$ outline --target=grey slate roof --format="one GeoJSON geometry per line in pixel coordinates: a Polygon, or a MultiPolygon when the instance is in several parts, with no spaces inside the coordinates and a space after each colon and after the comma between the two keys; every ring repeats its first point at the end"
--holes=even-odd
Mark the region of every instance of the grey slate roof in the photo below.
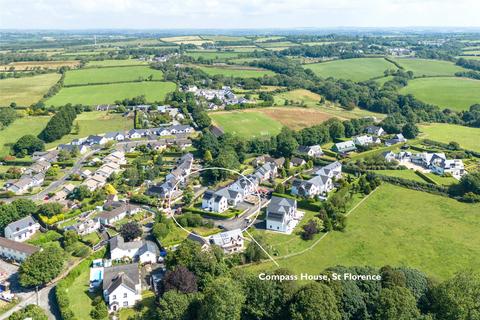
{"type": "Polygon", "coordinates": [[[139,284],[140,280],[139,267],[137,263],[133,263],[135,264],[118,265],[110,267],[104,269],[103,290],[110,294],[117,288],[122,284],[131,290],[135,292],[135,286],[139,284]]]}
{"type": "Polygon", "coordinates": [[[12,230],[14,233],[17,229],[20,230],[24,229],[32,225],[37,223],[30,214],[29,216],[23,218],[19,220],[13,222],[7,225],[5,229],[10,228],[8,229],[12,230]]]}
{"type": "Polygon", "coordinates": [[[292,207],[296,208],[297,205],[296,200],[292,199],[273,196],[267,208],[267,219],[271,220],[282,221],[285,214],[287,214],[292,207]]]}

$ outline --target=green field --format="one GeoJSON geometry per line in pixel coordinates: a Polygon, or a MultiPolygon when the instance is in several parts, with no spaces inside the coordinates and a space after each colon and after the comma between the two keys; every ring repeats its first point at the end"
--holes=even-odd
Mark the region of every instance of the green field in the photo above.
{"type": "Polygon", "coordinates": [[[30,77],[14,78],[0,80],[0,107],[8,105],[12,102],[16,102],[20,106],[28,106],[39,101],[43,96],[60,78],[60,74],[56,73],[52,73],[48,74],[40,75],[30,77]]]}
{"type": "Polygon", "coordinates": [[[460,146],[466,149],[475,151],[480,152],[480,129],[471,127],[462,126],[458,125],[448,124],[434,123],[436,124],[424,124],[419,126],[421,134],[419,138],[426,138],[444,143],[448,143],[452,141],[458,142],[460,146]]]}
{"type": "Polygon", "coordinates": [[[316,75],[326,78],[331,77],[343,79],[349,79],[353,81],[365,81],[375,77],[383,76],[384,71],[388,69],[397,69],[395,65],[382,58],[359,58],[355,59],[350,59],[336,60],[327,62],[310,64],[304,65],[305,68],[311,69],[316,75]]]}
{"type": "Polygon", "coordinates": [[[90,61],[86,63],[86,67],[106,67],[121,66],[140,65],[144,65],[148,63],[144,61],[140,61],[136,59],[125,59],[123,60],[108,60],[90,61]]]}
{"type": "Polygon", "coordinates": [[[70,308],[74,314],[78,319],[92,319],[90,315],[90,311],[92,310],[92,301],[94,296],[89,293],[89,271],[90,265],[84,262],[77,268],[81,268],[81,273],[74,281],[68,290],[67,293],[70,303],[70,308]]]}
{"type": "Polygon", "coordinates": [[[28,134],[37,135],[42,131],[50,117],[42,116],[40,117],[26,117],[20,118],[4,129],[0,131],[0,157],[4,156],[9,154],[11,144],[15,143],[19,138],[23,136],[28,134]]]}
{"type": "Polygon", "coordinates": [[[452,62],[436,60],[424,59],[419,59],[405,58],[403,59],[393,59],[398,63],[407,71],[412,71],[415,77],[428,76],[453,76],[457,72],[461,71],[465,71],[465,69],[456,65],[452,62]]]}
{"type": "Polygon", "coordinates": [[[472,105],[476,103],[480,103],[480,81],[470,79],[454,77],[435,77],[433,78],[422,78],[411,80],[408,85],[400,90],[400,93],[405,94],[412,94],[420,100],[427,103],[437,105],[441,108],[449,108],[456,111],[467,110],[472,105]]]}
{"type": "Polygon", "coordinates": [[[94,83],[107,83],[129,81],[136,81],[140,79],[146,79],[151,75],[153,76],[153,80],[159,80],[163,79],[163,73],[159,70],[155,70],[147,66],[132,66],[130,67],[120,67],[98,68],[89,68],[70,71],[67,72],[64,82],[65,86],[72,85],[78,85],[94,83]]]}
{"type": "Polygon", "coordinates": [[[250,112],[245,112],[231,111],[229,112],[221,112],[209,113],[210,116],[215,124],[223,128],[227,132],[246,138],[266,136],[277,135],[283,126],[277,121],[259,112],[254,111],[250,112]]]}
{"type": "Polygon", "coordinates": [[[435,181],[437,184],[447,186],[458,183],[458,180],[452,177],[442,176],[437,175],[433,173],[425,173],[428,177],[435,181]]]}
{"type": "Polygon", "coordinates": [[[213,76],[214,75],[222,75],[228,77],[252,78],[261,77],[265,75],[269,75],[270,76],[274,75],[274,72],[268,70],[252,68],[241,66],[217,67],[211,67],[201,66],[198,68],[205,72],[209,75],[213,76]]]}
{"type": "Polygon", "coordinates": [[[115,131],[125,131],[133,128],[133,119],[124,117],[120,114],[107,114],[106,112],[98,111],[93,111],[91,112],[84,112],[77,116],[74,124],[78,122],[80,129],[79,134],[72,134],[66,135],[59,140],[53,142],[46,145],[47,149],[53,148],[62,143],[67,143],[78,138],[103,133],[115,131]]]}
{"type": "Polygon", "coordinates": [[[192,57],[196,59],[201,58],[199,57],[206,59],[225,59],[238,57],[239,53],[237,52],[228,52],[208,51],[190,51],[184,54],[191,57],[192,57]]]}
{"type": "MultiPolygon", "coordinates": [[[[386,184],[383,185],[355,209],[348,218],[346,232],[331,232],[313,248],[305,253],[283,259],[276,257],[280,267],[287,268],[296,273],[304,272],[314,274],[319,272],[330,266],[341,265],[369,265],[380,267],[384,265],[413,267],[439,279],[450,277],[457,271],[470,268],[477,269],[480,262],[480,214],[480,204],[467,204],[448,198],[386,184]]],[[[250,266],[250,270],[257,271],[275,268],[272,262],[250,266]]]]}
{"type": "Polygon", "coordinates": [[[165,98],[166,94],[175,90],[176,85],[171,82],[146,81],[148,82],[138,82],[83,86],[62,88],[58,94],[46,101],[46,105],[60,106],[68,103],[89,105],[106,104],[114,103],[115,101],[127,98],[131,98],[142,95],[146,96],[147,101],[152,102],[157,101],[161,101],[165,98]]]}
{"type": "Polygon", "coordinates": [[[374,172],[381,175],[396,177],[402,178],[424,183],[428,183],[426,181],[418,175],[412,170],[375,170],[374,172]]]}
{"type": "Polygon", "coordinates": [[[391,80],[393,80],[394,77],[392,76],[386,76],[388,77],[384,77],[376,79],[375,78],[375,82],[379,84],[381,86],[382,86],[387,82],[391,80]]]}

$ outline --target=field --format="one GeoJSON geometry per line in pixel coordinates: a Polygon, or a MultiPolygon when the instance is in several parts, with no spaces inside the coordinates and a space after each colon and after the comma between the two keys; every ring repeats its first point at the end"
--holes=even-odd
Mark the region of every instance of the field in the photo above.
{"type": "Polygon", "coordinates": [[[92,112],[84,112],[77,116],[76,120],[74,122],[79,124],[80,130],[79,134],[73,134],[67,135],[58,140],[46,145],[46,149],[53,148],[59,144],[69,142],[77,138],[97,134],[114,131],[123,131],[133,129],[133,119],[124,117],[120,114],[107,114],[106,112],[98,111],[94,111],[92,112]]]}
{"type": "Polygon", "coordinates": [[[65,66],[73,68],[79,65],[79,61],[73,60],[67,61],[31,61],[13,62],[7,65],[0,65],[0,71],[9,71],[11,67],[14,67],[14,70],[19,71],[31,70],[36,68],[47,69],[56,69],[60,67],[65,66]]]}
{"type": "Polygon", "coordinates": [[[41,117],[26,117],[20,118],[4,129],[0,131],[0,157],[2,157],[9,154],[10,149],[10,145],[14,143],[21,137],[28,134],[37,135],[42,131],[49,119],[49,117],[43,116],[41,117]]]}
{"type": "Polygon", "coordinates": [[[396,177],[407,179],[419,182],[425,183],[428,181],[426,181],[418,175],[412,170],[376,170],[375,173],[382,175],[396,177]]]}
{"type": "Polygon", "coordinates": [[[452,141],[459,142],[460,146],[466,149],[475,151],[480,152],[480,128],[475,128],[457,125],[436,123],[437,124],[425,124],[419,126],[421,133],[419,137],[422,138],[426,138],[444,143],[448,143],[452,141]]]}
{"type": "Polygon", "coordinates": [[[284,105],[286,99],[290,102],[292,101],[295,103],[303,103],[307,106],[315,106],[319,105],[319,103],[321,96],[315,93],[305,89],[298,89],[290,91],[284,92],[275,95],[274,97],[276,105],[284,105]]]}
{"type": "Polygon", "coordinates": [[[54,73],[49,74],[39,75],[30,77],[14,78],[0,80],[0,106],[8,105],[12,102],[16,102],[20,106],[28,106],[39,101],[43,96],[60,78],[60,74],[54,73]]]}
{"type": "Polygon", "coordinates": [[[452,77],[436,77],[434,78],[423,78],[411,80],[408,85],[400,90],[400,93],[405,94],[412,94],[420,100],[424,102],[436,105],[442,108],[449,108],[456,111],[467,110],[472,105],[476,103],[480,103],[480,81],[471,79],[452,77]]]}
{"type": "Polygon", "coordinates": [[[267,75],[271,76],[275,74],[273,71],[256,68],[241,66],[217,67],[211,67],[201,66],[197,67],[209,75],[213,76],[214,75],[222,75],[226,77],[254,78],[263,77],[261,76],[267,75]]]}
{"type": "Polygon", "coordinates": [[[461,67],[455,65],[454,63],[446,61],[423,59],[410,59],[407,58],[403,59],[393,59],[398,63],[407,71],[412,71],[415,77],[428,76],[453,76],[457,72],[461,71],[465,71],[465,69],[461,67]]]}
{"type": "Polygon", "coordinates": [[[396,69],[396,66],[382,58],[359,58],[357,59],[348,59],[331,61],[327,62],[310,64],[304,65],[304,68],[310,69],[319,76],[326,78],[331,77],[343,79],[349,79],[353,81],[365,81],[375,77],[379,77],[382,76],[384,71],[388,69],[396,69]]]}
{"type": "Polygon", "coordinates": [[[161,80],[163,77],[163,73],[159,70],[155,70],[147,66],[130,66],[128,67],[120,67],[98,68],[91,68],[68,71],[64,82],[65,86],[74,85],[81,85],[93,83],[97,84],[100,83],[107,83],[129,81],[134,81],[147,78],[151,75],[153,75],[153,80],[161,80]]]}
{"type": "Polygon", "coordinates": [[[293,107],[275,107],[271,108],[262,108],[257,111],[279,122],[283,125],[295,130],[298,130],[306,127],[310,127],[317,124],[324,122],[329,119],[335,117],[327,113],[323,112],[318,109],[311,108],[293,107]]]}
{"type": "Polygon", "coordinates": [[[250,111],[246,112],[238,111],[231,111],[227,112],[217,112],[209,114],[215,124],[223,128],[226,132],[248,138],[255,137],[269,136],[278,134],[282,127],[281,123],[258,111],[250,111]]]}
{"type": "Polygon", "coordinates": [[[70,303],[70,308],[73,312],[76,318],[81,319],[92,319],[89,312],[93,309],[91,305],[93,296],[89,295],[89,269],[90,265],[86,263],[82,263],[79,268],[81,268],[81,272],[68,289],[67,293],[70,303]]]}
{"type": "MultiPolygon", "coordinates": [[[[480,262],[480,235],[477,230],[480,226],[480,204],[467,204],[448,198],[386,184],[383,185],[353,211],[348,219],[348,225],[345,232],[332,232],[311,249],[305,253],[284,259],[276,258],[280,266],[291,270],[295,273],[305,272],[315,274],[330,266],[341,265],[369,265],[380,267],[384,265],[399,266],[407,266],[421,270],[438,279],[450,277],[457,271],[477,267],[480,262]]],[[[257,271],[274,268],[271,262],[249,267],[250,270],[257,271]]]]}
{"type": "Polygon", "coordinates": [[[201,57],[204,59],[225,59],[238,57],[239,53],[237,52],[229,52],[209,51],[190,51],[185,54],[186,55],[197,59],[201,57]]]}
{"type": "Polygon", "coordinates": [[[144,61],[140,61],[136,59],[125,59],[123,60],[107,60],[91,61],[87,62],[86,67],[105,67],[120,66],[139,65],[143,65],[148,63],[144,61]]]}
{"type": "Polygon", "coordinates": [[[146,96],[147,101],[151,102],[163,100],[167,93],[174,91],[176,86],[173,82],[168,82],[148,81],[146,82],[118,83],[117,84],[97,85],[83,86],[64,88],[56,95],[46,101],[46,105],[60,106],[68,103],[89,105],[106,104],[114,103],[115,101],[127,98],[131,98],[142,95],[146,96]]]}

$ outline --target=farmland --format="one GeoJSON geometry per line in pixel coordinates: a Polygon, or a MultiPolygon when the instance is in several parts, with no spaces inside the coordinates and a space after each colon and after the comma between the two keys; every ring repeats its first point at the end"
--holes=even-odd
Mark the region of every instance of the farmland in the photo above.
{"type": "Polygon", "coordinates": [[[420,100],[424,102],[433,104],[443,108],[449,108],[456,111],[467,110],[472,105],[476,103],[480,103],[480,81],[471,79],[452,77],[436,77],[434,78],[422,78],[411,80],[408,85],[400,90],[400,93],[405,94],[412,94],[420,100]]]}
{"type": "Polygon", "coordinates": [[[190,51],[185,54],[196,59],[200,58],[207,59],[225,59],[238,57],[239,53],[235,52],[229,52],[209,51],[190,51]]]}
{"type": "Polygon", "coordinates": [[[140,65],[144,65],[148,63],[144,61],[140,61],[136,59],[125,59],[123,60],[109,60],[89,61],[86,65],[86,67],[106,67],[121,66],[140,65]]]}
{"type": "Polygon", "coordinates": [[[219,112],[211,113],[209,114],[215,124],[221,126],[225,131],[245,138],[254,137],[258,137],[275,135],[279,133],[282,127],[281,123],[258,111],[249,111],[247,112],[243,111],[219,112]]]}
{"type": "Polygon", "coordinates": [[[348,59],[331,61],[327,62],[310,64],[304,65],[304,67],[312,70],[318,76],[326,78],[331,77],[343,79],[349,79],[353,81],[363,81],[371,79],[371,78],[383,76],[383,72],[388,69],[396,69],[396,66],[382,58],[359,58],[357,59],[348,59]]]}
{"type": "Polygon", "coordinates": [[[406,71],[412,71],[415,77],[430,76],[453,76],[456,72],[465,71],[465,69],[461,67],[457,66],[452,62],[437,60],[421,59],[417,59],[406,58],[402,59],[395,59],[395,61],[401,65],[406,71]]]}
{"type": "Polygon", "coordinates": [[[50,73],[31,77],[13,78],[0,80],[0,106],[7,105],[14,101],[21,106],[28,106],[39,101],[43,96],[60,78],[60,74],[54,73],[50,73]]]}
{"type": "Polygon", "coordinates": [[[74,85],[82,85],[92,83],[98,84],[101,83],[107,83],[129,81],[136,81],[140,79],[145,79],[152,75],[154,80],[160,80],[164,77],[161,71],[152,69],[147,66],[129,66],[127,67],[92,68],[88,68],[70,71],[67,72],[64,82],[65,86],[74,85]]]}
{"type": "Polygon", "coordinates": [[[0,157],[8,154],[10,150],[10,145],[14,143],[21,137],[28,134],[37,135],[42,131],[49,119],[49,117],[26,117],[20,118],[15,121],[10,125],[4,129],[0,131],[0,157]]]}
{"type": "Polygon", "coordinates": [[[303,128],[312,126],[323,122],[329,119],[334,117],[334,116],[316,109],[296,107],[276,107],[272,108],[264,108],[257,111],[279,122],[283,125],[288,127],[292,129],[298,130],[303,128]]]}
{"type": "Polygon", "coordinates": [[[296,104],[300,104],[303,102],[305,106],[314,106],[319,105],[320,100],[321,96],[315,93],[305,89],[298,89],[290,91],[284,92],[274,95],[275,100],[275,104],[280,105],[284,105],[286,99],[289,103],[292,102],[296,104]]]}
{"type": "Polygon", "coordinates": [[[382,175],[401,178],[411,180],[418,182],[426,183],[428,181],[426,181],[418,175],[412,170],[376,170],[375,173],[382,175]]]}
{"type": "Polygon", "coordinates": [[[422,138],[426,138],[444,143],[448,143],[452,141],[458,142],[460,146],[466,149],[475,151],[480,152],[480,129],[457,125],[436,123],[437,124],[424,124],[419,126],[421,134],[420,137],[422,138]]]}
{"type": "Polygon", "coordinates": [[[263,69],[255,68],[240,66],[216,67],[212,67],[200,66],[199,69],[200,69],[209,75],[213,76],[214,75],[222,75],[226,77],[254,78],[261,77],[265,75],[269,75],[270,76],[275,74],[271,71],[263,69]]]}
{"type": "Polygon", "coordinates": [[[13,67],[15,71],[23,71],[37,69],[37,68],[44,69],[55,69],[59,68],[63,66],[74,68],[79,65],[79,61],[73,60],[67,61],[28,61],[14,62],[7,65],[0,65],[0,71],[9,71],[13,67]]]}
{"type": "Polygon", "coordinates": [[[168,82],[148,81],[146,82],[140,82],[122,83],[99,85],[80,86],[74,87],[62,88],[60,92],[45,102],[47,105],[60,106],[68,103],[89,105],[106,104],[114,103],[117,100],[144,95],[149,102],[160,101],[164,99],[167,93],[175,90],[176,86],[174,82],[168,82]]]}
{"type": "MultiPolygon", "coordinates": [[[[340,265],[371,265],[380,267],[387,264],[394,266],[408,266],[419,269],[436,278],[443,279],[452,276],[455,272],[468,268],[475,268],[480,262],[480,235],[477,231],[480,226],[480,217],[477,213],[480,209],[480,205],[465,204],[452,199],[384,184],[354,210],[349,217],[347,229],[345,232],[334,232],[329,234],[308,252],[284,259],[276,259],[281,267],[285,267],[296,273],[305,272],[314,274],[329,266],[340,265]],[[412,202],[416,206],[412,210],[412,202]]],[[[249,267],[255,271],[273,268],[272,262],[249,267]]],[[[277,237],[295,237],[283,235],[277,237]]],[[[270,243],[275,247],[276,242],[270,243]]]]}

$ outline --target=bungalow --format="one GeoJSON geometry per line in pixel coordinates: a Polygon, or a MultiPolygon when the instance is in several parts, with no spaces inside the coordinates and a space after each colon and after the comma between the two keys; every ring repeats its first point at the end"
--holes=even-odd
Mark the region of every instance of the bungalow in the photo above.
{"type": "Polygon", "coordinates": [[[227,210],[228,208],[228,202],[226,197],[220,194],[216,194],[215,191],[211,190],[207,190],[203,195],[202,202],[202,209],[214,212],[221,213],[227,210]]]}
{"type": "Polygon", "coordinates": [[[153,242],[148,240],[140,240],[125,242],[123,237],[120,234],[110,239],[109,243],[110,247],[110,256],[112,260],[117,261],[127,258],[136,261],[140,262],[141,264],[148,263],[155,263],[158,261],[159,253],[159,249],[157,245],[153,242]]]}
{"type": "Polygon", "coordinates": [[[127,132],[127,137],[131,139],[138,139],[142,137],[142,135],[139,131],[135,129],[131,129],[131,130],[127,132]]]}
{"type": "Polygon", "coordinates": [[[431,162],[430,169],[431,167],[432,172],[440,175],[449,174],[453,176],[454,178],[459,179],[466,174],[464,167],[463,161],[460,159],[442,159],[438,158],[431,162]]]}
{"type": "Polygon", "coordinates": [[[84,145],[63,144],[62,144],[61,144],[57,146],[57,149],[61,151],[66,151],[70,153],[74,152],[78,152],[79,154],[83,154],[87,152],[88,151],[88,147],[84,145]]]}
{"type": "Polygon", "coordinates": [[[25,243],[14,241],[0,236],[0,256],[1,256],[7,259],[11,259],[20,262],[22,262],[31,255],[41,250],[39,247],[33,246],[25,243]]]}
{"type": "Polygon", "coordinates": [[[14,241],[21,242],[25,241],[31,238],[40,228],[40,224],[34,220],[32,216],[30,215],[28,216],[16,221],[9,224],[5,227],[4,232],[6,238],[14,241]]]}
{"type": "Polygon", "coordinates": [[[39,161],[54,162],[57,160],[59,151],[55,150],[51,150],[53,151],[47,151],[45,152],[41,151],[37,151],[32,154],[32,160],[35,161],[39,161]]]}
{"type": "Polygon", "coordinates": [[[141,292],[141,281],[139,267],[136,263],[135,264],[119,265],[104,268],[103,283],[102,287],[104,299],[108,305],[110,312],[115,312],[126,307],[133,307],[136,303],[142,299],[141,292]]]}
{"type": "Polygon", "coordinates": [[[243,251],[244,247],[244,238],[241,230],[239,229],[232,230],[213,235],[210,238],[210,243],[218,246],[223,249],[224,253],[229,254],[243,251]]]}
{"type": "Polygon", "coordinates": [[[116,222],[119,221],[128,215],[133,215],[137,213],[141,210],[140,207],[131,205],[127,205],[122,203],[117,207],[109,211],[104,211],[99,214],[96,218],[102,225],[111,225],[116,222]]]}
{"type": "Polygon", "coordinates": [[[212,134],[217,138],[225,134],[224,129],[218,126],[212,125],[209,129],[212,134]]]}
{"type": "Polygon", "coordinates": [[[297,206],[297,202],[295,199],[291,199],[273,196],[267,208],[266,213],[266,226],[267,230],[272,230],[287,233],[291,233],[296,225],[297,206]]]}
{"type": "Polygon", "coordinates": [[[87,139],[87,143],[91,145],[103,145],[107,143],[108,141],[105,137],[96,135],[90,135],[87,139]]]}
{"type": "Polygon", "coordinates": [[[385,145],[388,146],[394,145],[394,144],[407,142],[407,139],[400,133],[401,134],[397,134],[392,138],[385,141],[385,145]]]}
{"type": "Polygon", "coordinates": [[[100,224],[99,220],[95,219],[87,219],[71,226],[66,227],[65,230],[70,230],[75,231],[78,235],[82,236],[95,232],[100,229],[100,224]]]}
{"type": "Polygon", "coordinates": [[[51,166],[51,163],[46,161],[40,160],[39,160],[25,170],[24,174],[34,174],[43,173],[47,171],[51,166]]]}
{"type": "Polygon", "coordinates": [[[302,166],[306,164],[306,161],[304,159],[297,157],[292,157],[290,161],[290,165],[294,167],[297,167],[302,166]]]}
{"type": "Polygon", "coordinates": [[[371,144],[377,144],[381,142],[379,138],[371,136],[372,135],[361,135],[363,136],[359,136],[355,137],[353,141],[354,141],[355,145],[360,146],[367,146],[371,144]]]}
{"type": "Polygon", "coordinates": [[[383,129],[383,128],[376,126],[369,126],[365,128],[365,132],[372,135],[379,136],[385,135],[386,133],[383,129]]]}
{"type": "Polygon", "coordinates": [[[356,149],[355,143],[351,140],[348,140],[348,141],[337,143],[333,146],[333,150],[339,153],[347,153],[353,151],[357,150],[356,149]]]}
{"type": "Polygon", "coordinates": [[[175,134],[190,133],[194,132],[194,130],[191,126],[187,125],[174,125],[169,128],[171,133],[171,134],[175,134]]]}
{"type": "Polygon", "coordinates": [[[306,155],[310,157],[317,158],[321,157],[324,154],[322,149],[320,145],[314,145],[310,146],[299,146],[297,150],[299,154],[301,154],[306,155]]]}
{"type": "Polygon", "coordinates": [[[382,152],[382,157],[383,157],[385,161],[390,162],[396,160],[396,155],[392,151],[382,152]]]}
{"type": "Polygon", "coordinates": [[[163,128],[159,128],[157,132],[156,131],[157,135],[162,136],[167,136],[172,134],[169,128],[167,127],[163,128]]]}
{"type": "Polygon", "coordinates": [[[22,176],[19,180],[7,187],[7,190],[12,192],[16,194],[22,194],[26,192],[31,188],[38,187],[36,186],[41,186],[44,180],[44,175],[40,173],[31,178],[27,176],[22,176]]]}

